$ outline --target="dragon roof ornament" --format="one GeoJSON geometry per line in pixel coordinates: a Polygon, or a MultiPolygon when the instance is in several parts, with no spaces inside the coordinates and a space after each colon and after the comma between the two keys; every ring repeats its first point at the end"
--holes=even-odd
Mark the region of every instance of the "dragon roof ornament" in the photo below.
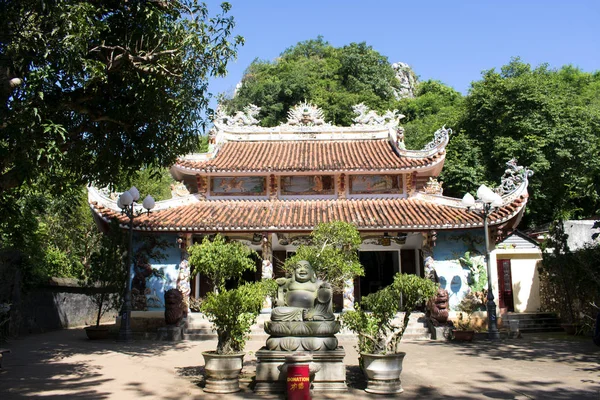
{"type": "Polygon", "coordinates": [[[527,182],[528,178],[533,175],[533,171],[525,167],[517,165],[517,161],[514,157],[506,163],[507,167],[502,178],[500,186],[496,188],[496,192],[501,195],[506,195],[510,194],[514,192],[525,183],[527,182]]]}
{"type": "Polygon", "coordinates": [[[434,137],[433,140],[428,143],[424,146],[423,151],[426,151],[431,150],[439,146],[443,143],[447,143],[448,142],[450,133],[452,132],[451,129],[446,129],[444,124],[444,126],[440,129],[439,129],[434,133],[434,137]]]}
{"type": "Polygon", "coordinates": [[[399,114],[397,109],[392,111],[387,110],[385,114],[380,115],[363,103],[361,103],[356,105],[352,106],[353,112],[358,115],[352,120],[356,123],[352,126],[380,126],[397,127],[399,124],[399,120],[405,117],[403,114],[399,114]]]}
{"type": "Polygon", "coordinates": [[[241,111],[239,111],[233,116],[226,114],[221,105],[218,106],[216,112],[214,119],[214,123],[218,126],[239,127],[256,126],[260,121],[256,117],[260,113],[261,108],[253,104],[249,104],[241,111]]]}

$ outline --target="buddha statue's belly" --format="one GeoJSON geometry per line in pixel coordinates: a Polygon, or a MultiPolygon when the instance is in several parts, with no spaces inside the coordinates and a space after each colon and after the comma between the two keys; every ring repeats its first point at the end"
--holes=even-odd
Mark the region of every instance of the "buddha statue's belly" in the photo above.
{"type": "Polygon", "coordinates": [[[307,309],[313,308],[316,296],[316,293],[312,292],[313,293],[301,290],[297,290],[293,291],[289,291],[287,294],[286,299],[287,306],[296,307],[307,309]]]}

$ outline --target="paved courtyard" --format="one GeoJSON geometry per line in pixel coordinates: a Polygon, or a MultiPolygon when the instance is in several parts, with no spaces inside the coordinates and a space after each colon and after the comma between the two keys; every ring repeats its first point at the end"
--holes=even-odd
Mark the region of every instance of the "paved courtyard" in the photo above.
{"type": "MultiPolygon", "coordinates": [[[[129,344],[118,343],[114,341],[88,341],[82,329],[75,329],[28,336],[11,342],[6,346],[13,351],[3,358],[3,369],[0,373],[0,400],[41,398],[46,399],[206,399],[279,398],[257,396],[248,388],[254,369],[255,359],[253,355],[264,343],[257,341],[249,342],[243,376],[243,389],[240,393],[226,396],[209,395],[202,391],[202,351],[215,349],[216,341],[170,343],[142,340],[129,344]]],[[[402,381],[405,392],[396,397],[407,399],[600,399],[600,347],[595,347],[590,338],[574,338],[559,334],[528,335],[520,339],[505,339],[495,342],[481,340],[470,343],[438,342],[407,342],[402,345],[407,353],[402,374],[402,381]]],[[[351,386],[347,395],[314,395],[313,399],[380,398],[384,396],[369,395],[362,391],[365,384],[358,371],[356,350],[352,341],[344,341],[348,382],[351,386]]]]}

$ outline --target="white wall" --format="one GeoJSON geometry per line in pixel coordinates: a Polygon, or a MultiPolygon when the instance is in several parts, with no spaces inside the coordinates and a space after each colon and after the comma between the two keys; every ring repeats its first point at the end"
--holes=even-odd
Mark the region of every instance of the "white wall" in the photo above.
{"type": "Polygon", "coordinates": [[[540,251],[536,249],[528,250],[503,250],[497,249],[491,253],[492,279],[494,290],[495,301],[498,306],[498,286],[497,259],[511,259],[511,265],[512,287],[515,312],[537,312],[540,307],[540,295],[539,276],[537,271],[538,265],[542,257],[540,251]]]}

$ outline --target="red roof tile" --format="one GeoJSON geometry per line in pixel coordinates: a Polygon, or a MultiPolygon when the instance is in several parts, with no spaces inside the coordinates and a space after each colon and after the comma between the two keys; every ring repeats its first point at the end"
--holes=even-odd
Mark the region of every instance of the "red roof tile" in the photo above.
{"type": "MultiPolygon", "coordinates": [[[[402,230],[447,229],[465,228],[482,225],[482,218],[476,213],[462,208],[449,206],[418,199],[393,198],[388,199],[318,200],[208,200],[142,215],[135,219],[135,229],[154,231],[219,231],[223,230],[244,231],[310,231],[319,223],[340,220],[355,224],[359,230],[382,230],[389,229],[402,230]]],[[[493,213],[490,218],[490,225],[505,223],[519,214],[526,202],[515,201],[493,213]]],[[[92,203],[95,212],[106,219],[117,217],[122,224],[127,224],[129,219],[117,212],[92,203]]]]}
{"type": "Polygon", "coordinates": [[[359,170],[374,171],[411,169],[429,166],[442,160],[443,151],[430,157],[418,158],[398,156],[389,141],[384,139],[372,140],[309,141],[228,142],[222,145],[215,158],[205,161],[179,160],[176,165],[199,172],[213,173],[218,172],[274,172],[297,171],[346,171],[359,170]]]}

